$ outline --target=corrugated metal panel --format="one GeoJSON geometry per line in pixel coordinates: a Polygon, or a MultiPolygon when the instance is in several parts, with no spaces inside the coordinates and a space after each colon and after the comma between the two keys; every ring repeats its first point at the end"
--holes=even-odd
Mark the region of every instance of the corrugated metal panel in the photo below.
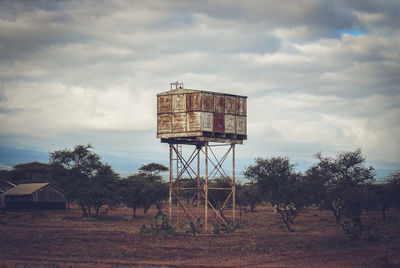
{"type": "Polygon", "coordinates": [[[202,130],[205,131],[209,132],[213,132],[213,113],[202,112],[202,130]]]}
{"type": "Polygon", "coordinates": [[[33,201],[46,202],[65,202],[65,195],[50,185],[48,185],[39,190],[35,193],[35,200],[33,201]]]}
{"type": "Polygon", "coordinates": [[[172,114],[159,114],[158,117],[158,133],[168,133],[172,132],[172,114]]]}
{"type": "Polygon", "coordinates": [[[202,96],[202,111],[209,112],[214,112],[214,94],[210,93],[204,93],[203,91],[202,96]]]}
{"type": "Polygon", "coordinates": [[[167,91],[160,93],[157,94],[157,96],[170,95],[179,94],[196,93],[200,92],[200,90],[189,89],[185,89],[179,88],[177,89],[175,89],[167,91]]]}
{"type": "Polygon", "coordinates": [[[175,113],[173,114],[172,115],[172,132],[186,132],[186,113],[175,113]]]}
{"type": "Polygon", "coordinates": [[[6,196],[13,195],[29,195],[40,189],[45,186],[49,184],[50,183],[32,183],[30,184],[20,184],[11,189],[5,193],[6,196]]]}
{"type": "Polygon", "coordinates": [[[199,93],[188,93],[187,96],[187,101],[186,108],[187,106],[187,111],[201,111],[201,94],[199,93]]]}
{"type": "Polygon", "coordinates": [[[187,131],[200,131],[201,129],[201,112],[188,112],[187,115],[187,131]]]}
{"type": "Polygon", "coordinates": [[[0,180],[0,193],[5,192],[15,187],[16,185],[12,183],[5,180],[0,180]]]}
{"type": "Polygon", "coordinates": [[[227,95],[226,97],[225,95],[225,113],[228,114],[233,114],[233,115],[237,113],[237,98],[235,96],[231,96],[227,95]]]}
{"type": "Polygon", "coordinates": [[[238,104],[237,109],[238,115],[246,115],[247,113],[247,99],[244,97],[237,97],[237,102],[238,104]]]}
{"type": "Polygon", "coordinates": [[[232,134],[236,134],[236,130],[235,115],[227,115],[229,114],[225,115],[225,133],[232,134]]]}
{"type": "Polygon", "coordinates": [[[214,132],[220,133],[224,133],[225,131],[225,123],[224,114],[214,114],[214,126],[213,128],[214,132]]]}
{"type": "Polygon", "coordinates": [[[244,116],[236,116],[236,133],[239,135],[247,135],[246,124],[246,117],[244,116]]]}
{"type": "Polygon", "coordinates": [[[232,142],[236,139],[241,140],[246,139],[247,132],[246,125],[247,101],[245,96],[241,96],[205,91],[195,90],[177,89],[157,94],[157,109],[158,113],[157,126],[157,136],[161,138],[200,137],[204,136],[205,140],[212,137],[220,138],[233,139],[232,142]],[[230,134],[230,136],[215,136],[207,132],[225,134],[230,134]]]}
{"type": "Polygon", "coordinates": [[[225,111],[225,96],[222,94],[214,94],[214,98],[215,110],[213,110],[217,113],[221,113],[222,115],[225,111]]]}
{"type": "Polygon", "coordinates": [[[159,96],[158,99],[158,113],[171,113],[172,111],[172,97],[171,95],[168,95],[164,96],[159,96]]]}
{"type": "Polygon", "coordinates": [[[177,95],[172,95],[172,97],[173,109],[172,109],[174,113],[181,112],[186,112],[186,94],[175,94],[177,95]]]}

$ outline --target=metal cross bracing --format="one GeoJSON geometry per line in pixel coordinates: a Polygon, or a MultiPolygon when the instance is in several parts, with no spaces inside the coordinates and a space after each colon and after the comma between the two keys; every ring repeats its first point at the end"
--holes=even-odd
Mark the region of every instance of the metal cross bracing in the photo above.
{"type": "Polygon", "coordinates": [[[178,207],[182,209],[187,219],[195,223],[199,219],[204,227],[203,231],[207,232],[209,228],[209,222],[214,223],[219,222],[227,224],[227,219],[223,213],[227,206],[231,204],[232,214],[231,219],[234,223],[236,219],[235,210],[235,144],[223,144],[211,145],[207,142],[192,144],[185,144],[185,149],[194,145],[194,149],[187,155],[182,154],[182,144],[169,143],[170,151],[169,202],[169,215],[172,224],[179,226],[184,224],[180,216],[178,207]],[[218,176],[226,179],[226,183],[220,187],[213,186],[213,182],[218,176]],[[213,148],[223,146],[228,147],[220,159],[213,148]],[[218,203],[213,200],[213,193],[222,191],[226,193],[218,203]],[[228,169],[224,165],[229,156],[231,156],[232,163],[231,176],[226,172],[228,169]],[[204,163],[203,169],[201,169],[201,156],[203,157],[204,163]],[[172,206],[175,202],[176,206],[172,206]]]}

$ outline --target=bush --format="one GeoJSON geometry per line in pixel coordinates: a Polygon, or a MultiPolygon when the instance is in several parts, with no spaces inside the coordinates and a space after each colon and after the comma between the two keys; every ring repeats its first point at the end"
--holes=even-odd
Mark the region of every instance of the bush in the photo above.
{"type": "Polygon", "coordinates": [[[224,223],[220,225],[218,222],[213,223],[213,233],[215,234],[219,234],[221,231],[225,233],[232,233],[237,229],[243,228],[243,224],[239,222],[236,223],[236,224],[232,221],[231,220],[227,220],[226,224],[224,223]]]}
{"type": "Polygon", "coordinates": [[[349,238],[350,239],[354,241],[358,240],[361,238],[361,234],[359,230],[359,227],[355,225],[348,222],[349,221],[344,221],[341,225],[344,232],[349,238]]]}
{"type": "Polygon", "coordinates": [[[148,226],[147,228],[145,224],[142,225],[140,230],[139,233],[142,234],[164,234],[172,236],[178,235],[174,227],[170,225],[170,221],[168,217],[160,211],[155,215],[154,220],[154,224],[152,223],[149,228],[148,226]]]}
{"type": "Polygon", "coordinates": [[[220,232],[220,227],[218,222],[214,222],[213,225],[213,233],[215,234],[219,234],[220,232]]]}
{"type": "Polygon", "coordinates": [[[185,232],[188,233],[192,233],[195,237],[195,235],[200,233],[203,228],[203,224],[201,223],[200,218],[197,218],[196,222],[190,221],[189,226],[190,224],[190,229],[185,232]]]}

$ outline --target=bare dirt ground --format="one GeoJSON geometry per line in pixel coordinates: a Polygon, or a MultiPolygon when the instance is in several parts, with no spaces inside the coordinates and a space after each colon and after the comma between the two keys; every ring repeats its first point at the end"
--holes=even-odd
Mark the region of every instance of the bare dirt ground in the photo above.
{"type": "Polygon", "coordinates": [[[374,226],[380,229],[373,232],[382,238],[370,240],[366,238],[360,241],[350,241],[336,224],[333,216],[328,212],[315,209],[306,210],[297,218],[294,226],[295,232],[288,232],[272,212],[271,207],[258,207],[256,213],[242,213],[243,227],[230,234],[194,236],[183,231],[177,236],[139,234],[141,225],[152,223],[157,210],[151,209],[145,216],[140,210],[136,219],[131,219],[131,209],[121,208],[109,211],[108,215],[100,218],[81,218],[81,211],[77,208],[60,212],[23,212],[9,211],[0,215],[0,267],[400,267],[400,212],[391,210],[386,220],[381,221],[378,216],[371,213],[365,219],[365,227],[374,222],[381,222],[374,226]]]}

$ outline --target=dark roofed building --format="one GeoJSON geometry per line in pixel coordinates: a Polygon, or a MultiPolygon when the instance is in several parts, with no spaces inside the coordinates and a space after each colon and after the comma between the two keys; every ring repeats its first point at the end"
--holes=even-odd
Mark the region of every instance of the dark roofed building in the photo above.
{"type": "Polygon", "coordinates": [[[6,180],[0,179],[0,194],[4,193],[13,188],[17,186],[16,185],[6,180]]]}
{"type": "Polygon", "coordinates": [[[9,190],[15,187],[16,185],[12,183],[2,179],[0,179],[0,209],[4,208],[5,206],[5,197],[4,193],[9,190]]]}
{"type": "Polygon", "coordinates": [[[37,210],[64,210],[66,207],[66,198],[64,192],[53,185],[49,183],[30,183],[28,184],[20,184],[6,192],[5,195],[6,208],[9,209],[37,210]]]}

